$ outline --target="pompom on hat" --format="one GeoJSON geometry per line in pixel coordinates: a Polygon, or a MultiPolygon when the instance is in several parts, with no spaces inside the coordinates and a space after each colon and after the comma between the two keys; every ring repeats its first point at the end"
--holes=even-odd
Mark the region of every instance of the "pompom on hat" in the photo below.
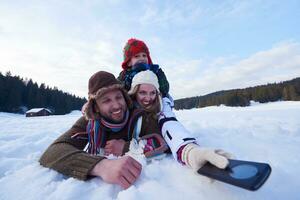
{"type": "Polygon", "coordinates": [[[128,107],[131,108],[132,106],[132,102],[130,98],[125,90],[121,84],[115,77],[114,75],[108,72],[102,71],[98,71],[98,72],[91,76],[88,83],[88,99],[87,103],[83,104],[82,111],[85,116],[87,120],[92,119],[97,119],[101,118],[100,113],[97,113],[95,109],[95,104],[96,99],[97,99],[106,93],[112,90],[118,89],[122,92],[128,107]]]}
{"type": "Polygon", "coordinates": [[[124,60],[122,64],[122,68],[125,70],[129,68],[128,64],[132,57],[137,54],[141,52],[143,52],[147,54],[148,62],[148,64],[152,64],[152,60],[151,59],[149,50],[145,43],[143,41],[133,38],[132,38],[128,40],[123,50],[123,54],[124,60]]]}

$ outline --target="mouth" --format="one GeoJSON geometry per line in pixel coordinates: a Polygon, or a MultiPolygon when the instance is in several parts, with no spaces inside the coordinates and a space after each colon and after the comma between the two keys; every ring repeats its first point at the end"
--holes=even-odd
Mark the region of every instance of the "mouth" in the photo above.
{"type": "Polygon", "coordinates": [[[143,102],[142,105],[143,103],[143,107],[148,109],[149,108],[153,105],[152,104],[151,102],[143,102]]]}
{"type": "Polygon", "coordinates": [[[138,61],[137,64],[146,64],[148,63],[144,60],[140,60],[142,61],[138,61]]]}
{"type": "Polygon", "coordinates": [[[122,119],[123,117],[124,112],[123,111],[122,109],[117,109],[119,110],[115,110],[111,112],[111,117],[116,120],[117,120],[117,121],[122,119]]]}
{"type": "Polygon", "coordinates": [[[117,110],[112,112],[113,115],[117,115],[121,113],[122,110],[120,109],[117,110]]]}
{"type": "Polygon", "coordinates": [[[144,105],[149,105],[151,103],[149,102],[143,102],[144,105]]]}

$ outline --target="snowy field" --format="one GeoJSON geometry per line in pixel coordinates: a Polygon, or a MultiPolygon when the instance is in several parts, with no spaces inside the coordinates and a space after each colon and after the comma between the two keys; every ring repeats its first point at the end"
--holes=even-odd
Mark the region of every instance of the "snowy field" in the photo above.
{"type": "Polygon", "coordinates": [[[229,200],[286,199],[293,200],[300,199],[300,166],[300,102],[277,102],[266,104],[255,104],[249,107],[209,107],[198,109],[179,111],[175,112],[178,118],[191,132],[203,146],[222,148],[234,154],[237,159],[267,162],[272,166],[272,174],[264,186],[257,191],[253,192],[216,181],[211,184],[206,178],[194,174],[191,170],[176,163],[171,157],[167,157],[160,161],[156,161],[144,166],[141,177],[133,186],[126,190],[122,190],[119,186],[104,183],[98,177],[85,182],[63,176],[55,171],[40,166],[38,162],[39,157],[52,141],[69,128],[80,116],[80,112],[74,112],[68,115],[30,118],[26,118],[22,115],[4,113],[0,113],[0,200],[32,199],[36,200],[47,199],[51,200],[60,199],[102,199],[126,199],[130,200],[151,199],[186,199],[190,200],[197,199],[203,199],[207,200],[216,199],[229,200]]]}

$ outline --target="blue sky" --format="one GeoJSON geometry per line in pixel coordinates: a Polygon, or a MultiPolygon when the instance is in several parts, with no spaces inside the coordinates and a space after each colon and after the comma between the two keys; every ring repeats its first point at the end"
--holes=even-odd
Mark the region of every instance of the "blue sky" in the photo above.
{"type": "Polygon", "coordinates": [[[15,75],[31,78],[35,81],[49,85],[80,96],[87,96],[87,81],[92,74],[100,70],[105,70],[117,75],[121,69],[122,55],[122,50],[127,40],[132,37],[144,40],[150,49],[152,60],[163,68],[169,80],[171,87],[171,95],[177,98],[203,95],[220,90],[246,87],[291,79],[300,76],[300,1],[294,0],[281,1],[277,0],[253,0],[245,1],[241,0],[181,1],[146,0],[142,1],[119,0],[61,1],[57,0],[45,1],[30,0],[24,1],[17,1],[0,0],[0,72],[10,71],[15,75]]]}

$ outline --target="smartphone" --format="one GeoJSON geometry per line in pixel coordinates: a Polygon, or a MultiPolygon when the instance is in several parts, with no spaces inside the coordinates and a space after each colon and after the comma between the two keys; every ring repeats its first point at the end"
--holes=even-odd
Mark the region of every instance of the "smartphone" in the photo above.
{"type": "Polygon", "coordinates": [[[229,165],[224,169],[220,169],[216,167],[209,163],[207,163],[202,167],[198,171],[199,174],[221,181],[230,184],[249,190],[254,191],[258,189],[265,183],[269,176],[271,172],[271,168],[269,164],[256,162],[229,159],[229,165]]]}

